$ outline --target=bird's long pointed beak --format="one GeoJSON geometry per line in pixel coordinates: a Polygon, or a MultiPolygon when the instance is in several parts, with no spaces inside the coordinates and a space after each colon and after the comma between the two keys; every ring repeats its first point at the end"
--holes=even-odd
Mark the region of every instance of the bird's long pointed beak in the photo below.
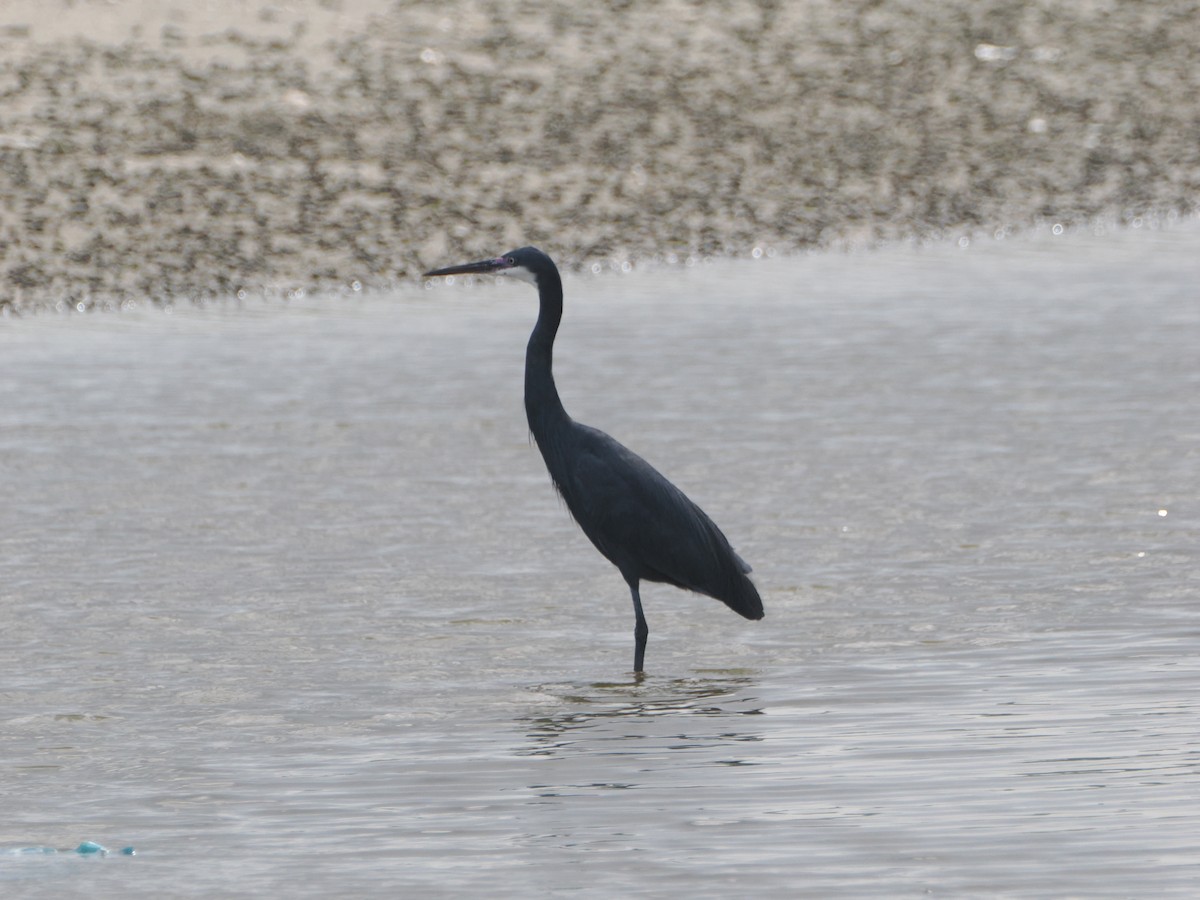
{"type": "Polygon", "coordinates": [[[487,274],[501,271],[512,267],[512,262],[504,257],[498,257],[476,262],[451,266],[430,271],[423,273],[423,277],[428,277],[466,274],[487,274]]]}

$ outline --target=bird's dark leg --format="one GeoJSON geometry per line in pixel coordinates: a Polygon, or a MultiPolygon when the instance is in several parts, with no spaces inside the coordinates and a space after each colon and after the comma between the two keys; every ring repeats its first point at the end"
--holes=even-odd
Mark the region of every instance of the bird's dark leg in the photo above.
{"type": "Polygon", "coordinates": [[[638,581],[631,581],[630,586],[636,618],[635,631],[635,644],[634,671],[640,674],[643,670],[644,656],[649,632],[648,625],[645,619],[640,598],[638,581]]]}

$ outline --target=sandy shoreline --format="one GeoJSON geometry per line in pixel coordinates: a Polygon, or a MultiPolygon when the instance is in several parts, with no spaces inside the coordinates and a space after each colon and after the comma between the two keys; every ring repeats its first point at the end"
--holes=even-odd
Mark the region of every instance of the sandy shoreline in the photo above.
{"type": "Polygon", "coordinates": [[[0,306],[18,309],[61,302],[106,305],[137,299],[382,286],[438,263],[537,242],[568,264],[679,253],[738,254],[766,245],[785,251],[835,242],[1023,227],[1046,218],[1067,222],[1193,211],[1200,186],[1200,13],[1194,3],[1078,4],[1071,11],[1033,2],[785,3],[663,3],[642,9],[615,2],[582,10],[567,2],[395,4],[318,0],[287,5],[217,0],[194,7],[145,2],[46,4],[9,2],[0,19],[0,306]]]}

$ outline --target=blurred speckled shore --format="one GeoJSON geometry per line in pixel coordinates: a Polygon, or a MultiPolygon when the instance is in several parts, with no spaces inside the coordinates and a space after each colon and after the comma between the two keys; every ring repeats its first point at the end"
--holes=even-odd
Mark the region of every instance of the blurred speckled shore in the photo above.
{"type": "Polygon", "coordinates": [[[832,244],[1018,229],[1046,220],[1067,223],[1189,213],[1196,208],[1200,175],[1200,7],[1195,2],[1075,3],[960,0],[784,2],[501,2],[372,3],[361,0],[154,2],[150,0],[7,0],[0,16],[0,308],[113,306],[131,300],[382,287],[429,267],[529,242],[544,245],[568,266],[689,254],[737,255],[768,246],[781,252],[832,244]]]}

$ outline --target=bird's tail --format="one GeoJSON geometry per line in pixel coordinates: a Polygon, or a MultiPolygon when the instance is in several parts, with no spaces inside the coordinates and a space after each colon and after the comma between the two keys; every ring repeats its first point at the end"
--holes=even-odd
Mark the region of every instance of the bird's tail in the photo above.
{"type": "Polygon", "coordinates": [[[750,579],[742,572],[732,583],[731,589],[725,592],[719,598],[734,611],[745,618],[752,620],[762,619],[764,615],[762,600],[756,587],[750,579]]]}

